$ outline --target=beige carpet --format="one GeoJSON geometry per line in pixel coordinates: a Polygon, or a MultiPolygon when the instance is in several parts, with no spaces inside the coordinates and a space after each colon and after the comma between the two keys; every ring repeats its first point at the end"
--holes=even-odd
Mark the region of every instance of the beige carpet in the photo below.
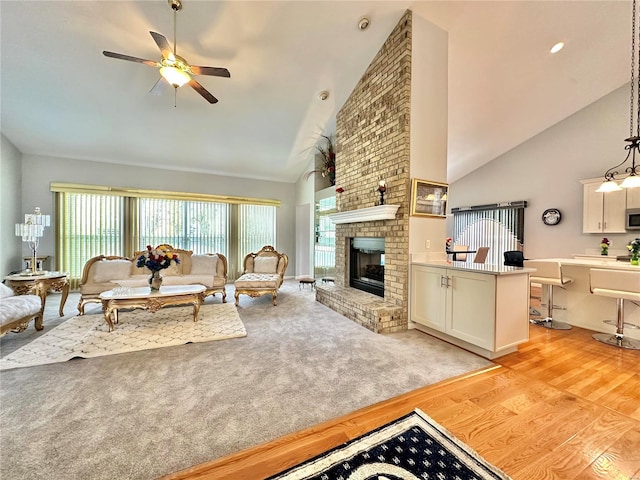
{"type": "Polygon", "coordinates": [[[43,335],[0,360],[0,370],[62,362],[75,357],[87,358],[192,343],[205,342],[246,336],[246,331],[233,302],[215,305],[203,305],[200,309],[197,322],[193,322],[193,310],[192,306],[165,308],[153,313],[143,310],[124,311],[119,313],[119,323],[113,332],[108,332],[108,327],[102,314],[87,315],[73,317],[43,335]]]}

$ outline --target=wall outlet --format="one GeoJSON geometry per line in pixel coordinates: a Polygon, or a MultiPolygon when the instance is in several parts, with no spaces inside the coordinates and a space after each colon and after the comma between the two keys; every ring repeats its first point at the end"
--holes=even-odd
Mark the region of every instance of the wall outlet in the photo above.
{"type": "Polygon", "coordinates": [[[425,242],[425,246],[428,250],[430,247],[430,240],[426,240],[425,242]]]}

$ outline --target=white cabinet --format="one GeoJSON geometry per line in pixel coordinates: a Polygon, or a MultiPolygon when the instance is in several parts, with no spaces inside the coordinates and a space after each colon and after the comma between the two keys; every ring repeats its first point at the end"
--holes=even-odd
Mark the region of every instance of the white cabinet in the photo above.
{"type": "Polygon", "coordinates": [[[640,208],[640,188],[626,188],[626,208],[640,208]]]}
{"type": "Polygon", "coordinates": [[[592,182],[583,184],[583,233],[625,233],[625,214],[627,198],[627,194],[625,190],[604,193],[595,191],[599,188],[601,182],[592,182]]]}
{"type": "Polygon", "coordinates": [[[427,332],[480,354],[488,358],[492,358],[516,350],[518,344],[528,340],[528,291],[529,279],[528,274],[499,275],[447,268],[412,264],[410,280],[410,320],[420,326],[427,327],[427,332]],[[453,339],[462,340],[459,344],[453,339]],[[443,337],[435,332],[444,333],[443,337]]]}

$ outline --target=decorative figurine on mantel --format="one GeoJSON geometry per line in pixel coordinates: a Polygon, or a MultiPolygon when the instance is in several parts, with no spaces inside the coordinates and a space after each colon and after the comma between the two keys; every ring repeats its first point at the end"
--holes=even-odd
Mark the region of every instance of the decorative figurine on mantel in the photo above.
{"type": "Polygon", "coordinates": [[[386,191],[386,183],[384,180],[380,180],[379,185],[377,190],[380,194],[380,205],[384,205],[385,204],[384,195],[386,191]]]}

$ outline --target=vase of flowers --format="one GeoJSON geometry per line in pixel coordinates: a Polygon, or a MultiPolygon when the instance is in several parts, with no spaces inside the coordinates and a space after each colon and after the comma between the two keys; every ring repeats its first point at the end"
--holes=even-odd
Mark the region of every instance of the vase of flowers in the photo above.
{"type": "Polygon", "coordinates": [[[323,166],[321,172],[323,177],[327,177],[330,181],[330,185],[335,185],[335,159],[336,157],[332,137],[330,136],[321,135],[326,141],[324,146],[316,146],[316,148],[322,157],[323,166]]]}
{"type": "Polygon", "coordinates": [[[635,238],[634,240],[630,241],[627,247],[631,254],[630,264],[634,265],[640,265],[640,238],[635,238]]]}
{"type": "Polygon", "coordinates": [[[610,244],[610,240],[609,242],[608,238],[604,237],[605,238],[602,238],[600,246],[601,248],[601,255],[606,256],[608,255],[608,251],[610,244]]]}
{"type": "Polygon", "coordinates": [[[147,245],[147,250],[138,257],[136,265],[139,268],[146,267],[151,271],[151,275],[149,279],[149,284],[152,292],[155,291],[159,291],[162,281],[160,271],[167,268],[171,265],[171,262],[180,263],[177,255],[171,251],[171,247],[167,245],[160,245],[153,249],[150,245],[147,245]]]}
{"type": "Polygon", "coordinates": [[[324,145],[316,145],[315,147],[322,157],[322,167],[319,169],[314,169],[306,174],[306,180],[315,173],[321,173],[322,177],[328,178],[331,186],[334,186],[336,182],[335,162],[336,156],[334,148],[332,136],[319,135],[325,140],[324,145]]]}
{"type": "Polygon", "coordinates": [[[453,239],[451,237],[447,237],[445,240],[445,249],[447,253],[451,250],[452,244],[453,239]]]}

